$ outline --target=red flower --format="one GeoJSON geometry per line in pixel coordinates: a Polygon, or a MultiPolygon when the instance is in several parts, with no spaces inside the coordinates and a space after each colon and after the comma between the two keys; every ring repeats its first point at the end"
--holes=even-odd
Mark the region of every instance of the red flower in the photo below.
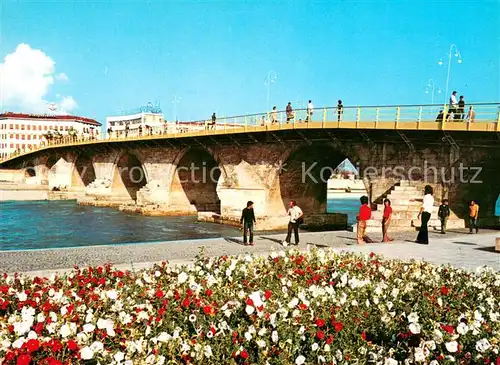
{"type": "Polygon", "coordinates": [[[157,290],[155,294],[155,297],[158,298],[163,298],[164,296],[164,294],[162,290],[157,290]]]}
{"type": "Polygon", "coordinates": [[[333,342],[334,338],[333,336],[329,336],[326,341],[327,344],[331,344],[333,342]]]}
{"type": "Polygon", "coordinates": [[[206,289],[205,294],[206,296],[211,297],[213,295],[213,291],[210,289],[206,289]]]}
{"type": "Polygon", "coordinates": [[[342,330],[344,326],[342,322],[339,322],[333,321],[333,323],[332,323],[336,332],[340,332],[342,330]]]}
{"type": "Polygon", "coordinates": [[[216,313],[215,308],[211,307],[213,306],[207,305],[203,307],[203,310],[206,315],[214,316],[216,313]]]}
{"type": "Polygon", "coordinates": [[[441,324],[441,328],[445,331],[450,334],[453,334],[454,333],[454,329],[453,326],[441,324]]]}
{"type": "Polygon", "coordinates": [[[185,298],[182,302],[181,305],[184,307],[188,307],[190,306],[190,302],[189,298],[185,298]]]}
{"type": "Polygon", "coordinates": [[[320,330],[316,333],[316,337],[320,340],[323,340],[325,336],[324,332],[320,330]]]}
{"type": "Polygon", "coordinates": [[[248,298],[246,301],[246,304],[249,306],[254,306],[254,303],[252,299],[248,298]]]}
{"type": "Polygon", "coordinates": [[[301,310],[305,310],[307,309],[307,305],[303,303],[302,303],[298,305],[298,308],[301,310]]]}
{"type": "Polygon", "coordinates": [[[16,365],[29,365],[31,362],[31,356],[27,354],[21,354],[17,359],[16,365]]]}
{"type": "Polygon", "coordinates": [[[445,296],[447,296],[450,290],[450,289],[445,286],[444,285],[441,289],[441,294],[445,296]]]}
{"type": "Polygon", "coordinates": [[[69,340],[67,343],[68,349],[71,351],[77,351],[78,349],[78,344],[73,340],[69,340]]]}
{"type": "Polygon", "coordinates": [[[322,319],[316,319],[316,322],[315,322],[317,326],[321,328],[322,327],[325,325],[325,321],[322,319]]]}
{"type": "Polygon", "coordinates": [[[247,351],[246,350],[242,350],[240,353],[240,355],[243,359],[247,359],[249,355],[247,351]]]}
{"type": "Polygon", "coordinates": [[[364,330],[361,335],[362,338],[365,342],[366,340],[366,333],[364,330]]]}
{"type": "Polygon", "coordinates": [[[31,353],[36,351],[40,348],[40,344],[39,340],[35,339],[30,339],[22,346],[27,349],[28,353],[31,353]]]}
{"type": "Polygon", "coordinates": [[[265,299],[268,300],[271,298],[272,294],[273,293],[269,290],[266,290],[264,294],[265,299]]]}

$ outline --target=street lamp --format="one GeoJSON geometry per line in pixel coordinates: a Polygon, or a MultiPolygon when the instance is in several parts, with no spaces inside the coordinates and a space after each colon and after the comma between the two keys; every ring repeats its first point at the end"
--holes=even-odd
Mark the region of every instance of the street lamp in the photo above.
{"type": "MultiPolygon", "coordinates": [[[[447,72],[445,97],[448,97],[449,85],[451,66],[452,57],[453,55],[457,59],[457,63],[460,64],[462,63],[462,57],[460,52],[455,44],[451,44],[450,47],[448,55],[447,53],[448,59],[447,72]]],[[[438,63],[441,67],[443,65],[443,61],[441,58],[438,63]]],[[[446,98],[445,100],[445,104],[447,102],[446,98]]]]}
{"type": "Polygon", "coordinates": [[[268,109],[266,110],[270,110],[270,94],[271,84],[275,82],[277,79],[277,74],[274,70],[270,70],[268,73],[266,78],[265,79],[264,85],[267,87],[267,99],[268,109]]]}
{"type": "Polygon", "coordinates": [[[429,79],[428,82],[425,92],[425,94],[431,94],[431,104],[433,105],[434,103],[435,93],[441,94],[441,89],[437,86],[436,85],[433,79],[429,79]]]}
{"type": "Polygon", "coordinates": [[[172,100],[174,111],[174,116],[176,122],[177,120],[177,106],[179,103],[181,99],[181,97],[178,97],[175,93],[172,98],[172,100]]]}

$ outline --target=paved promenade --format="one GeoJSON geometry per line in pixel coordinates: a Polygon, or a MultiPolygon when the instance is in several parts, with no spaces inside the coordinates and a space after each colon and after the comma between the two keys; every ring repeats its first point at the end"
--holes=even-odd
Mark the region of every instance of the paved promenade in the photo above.
{"type": "MultiPolygon", "coordinates": [[[[76,265],[81,267],[111,263],[123,269],[135,270],[150,266],[155,262],[167,260],[173,264],[190,263],[203,246],[205,255],[214,256],[226,254],[233,255],[248,253],[263,255],[269,252],[285,249],[279,243],[285,235],[269,235],[257,232],[256,246],[243,246],[240,237],[165,242],[108,246],[98,246],[49,250],[15,251],[0,251],[0,272],[24,272],[33,275],[49,275],[54,272],[62,272],[76,265]]],[[[416,232],[411,232],[395,234],[396,241],[388,244],[376,243],[363,246],[357,246],[354,233],[345,231],[331,232],[302,233],[299,249],[306,249],[308,244],[321,248],[333,248],[340,251],[374,252],[390,258],[403,259],[421,259],[438,264],[450,264],[454,266],[470,269],[485,265],[500,271],[500,253],[494,252],[495,237],[500,236],[500,231],[483,231],[479,234],[470,235],[464,230],[450,232],[445,236],[431,231],[431,245],[419,245],[412,242],[416,236],[416,232]]],[[[374,234],[372,238],[380,240],[380,236],[374,234]]]]}

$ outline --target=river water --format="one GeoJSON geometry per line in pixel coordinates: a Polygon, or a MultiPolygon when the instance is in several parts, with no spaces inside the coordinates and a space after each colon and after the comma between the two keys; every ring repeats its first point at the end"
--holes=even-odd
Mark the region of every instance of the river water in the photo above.
{"type": "MultiPolygon", "coordinates": [[[[223,225],[197,222],[195,217],[153,217],[121,212],[114,208],[108,208],[85,206],[78,206],[75,201],[8,201],[0,203],[0,250],[14,250],[43,249],[99,245],[150,242],[205,238],[228,237],[237,236],[241,234],[237,228],[223,225]]],[[[349,201],[345,199],[328,202],[328,211],[347,213],[350,221],[355,220],[355,215],[359,205],[358,201],[349,201]]]]}

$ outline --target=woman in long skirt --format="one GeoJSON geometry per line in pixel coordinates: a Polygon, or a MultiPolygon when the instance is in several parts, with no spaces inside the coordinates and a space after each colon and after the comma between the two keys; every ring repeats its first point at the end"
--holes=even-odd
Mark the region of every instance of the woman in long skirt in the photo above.
{"type": "Polygon", "coordinates": [[[384,208],[382,224],[383,238],[382,242],[389,242],[394,241],[388,235],[388,231],[390,224],[392,216],[392,210],[391,203],[389,199],[385,199],[384,202],[384,208]]]}
{"type": "Polygon", "coordinates": [[[424,189],[424,194],[423,203],[418,215],[418,219],[421,219],[421,226],[415,243],[424,244],[429,244],[428,233],[428,223],[430,219],[432,212],[434,204],[433,191],[432,187],[430,185],[426,185],[424,189]]]}

